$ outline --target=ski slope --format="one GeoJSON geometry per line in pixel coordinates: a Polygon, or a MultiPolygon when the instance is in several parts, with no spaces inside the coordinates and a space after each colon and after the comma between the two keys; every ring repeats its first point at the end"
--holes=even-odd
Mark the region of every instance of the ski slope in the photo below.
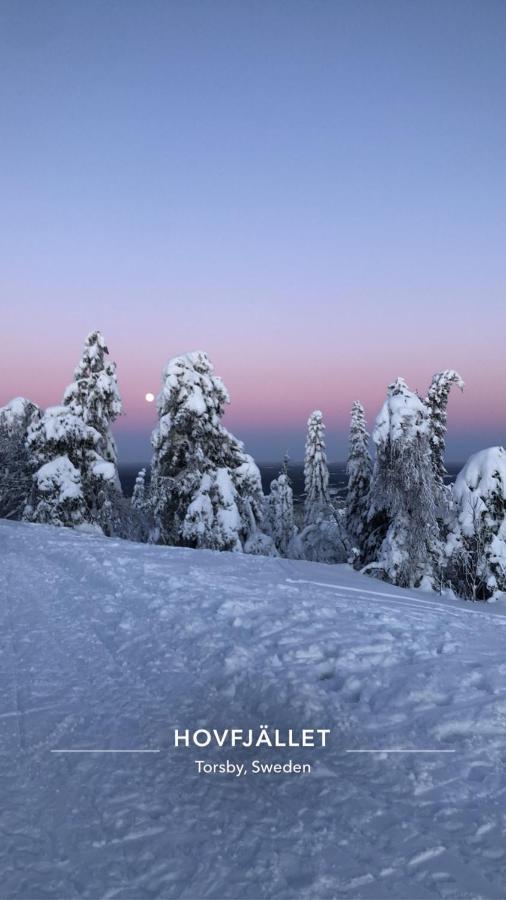
{"type": "Polygon", "coordinates": [[[291,898],[504,898],[506,894],[506,618],[500,605],[477,605],[384,585],[339,566],[145,546],[43,526],[0,522],[0,752],[0,897],[5,898],[291,898]],[[332,728],[330,746],[313,750],[174,749],[173,728],[256,728],[262,723],[279,729],[332,728]],[[310,775],[198,775],[194,759],[214,761],[310,762],[310,775]],[[150,753],[55,753],[82,750],[154,750],[150,753]]]}

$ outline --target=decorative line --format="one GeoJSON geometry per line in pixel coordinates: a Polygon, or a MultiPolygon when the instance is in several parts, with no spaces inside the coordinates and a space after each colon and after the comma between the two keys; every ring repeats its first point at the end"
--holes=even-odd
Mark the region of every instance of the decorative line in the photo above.
{"type": "Polygon", "coordinates": [[[399,753],[426,753],[424,754],[456,753],[455,749],[402,749],[404,748],[396,749],[390,749],[387,748],[383,749],[357,749],[359,750],[347,749],[345,752],[349,754],[378,754],[385,753],[390,754],[399,753]]]}
{"type": "Polygon", "coordinates": [[[161,752],[160,749],[53,749],[49,752],[57,754],[81,754],[85,753],[94,754],[101,754],[110,753],[115,754],[119,753],[130,754],[156,754],[161,752]]]}

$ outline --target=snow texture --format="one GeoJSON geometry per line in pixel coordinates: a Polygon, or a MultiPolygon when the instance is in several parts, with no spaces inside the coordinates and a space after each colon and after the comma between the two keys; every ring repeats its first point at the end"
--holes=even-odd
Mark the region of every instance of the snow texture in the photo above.
{"type": "MultiPolygon", "coordinates": [[[[0,522],[1,614],[0,775],[2,785],[0,871],[3,898],[137,898],[282,898],[368,898],[372,900],[503,898],[506,881],[506,678],[504,605],[478,605],[381,584],[340,566],[128,543],[41,525],[0,522]],[[196,773],[194,758],[250,763],[251,751],[173,749],[174,727],[258,727],[263,723],[280,728],[321,727],[333,729],[327,749],[290,751],[293,759],[313,764],[310,776],[204,776],[196,773]],[[52,749],[158,749],[156,754],[54,754],[52,749]],[[348,752],[381,749],[453,751],[440,754],[348,752]]],[[[253,754],[266,762],[285,761],[285,751],[264,749],[253,754]]]]}

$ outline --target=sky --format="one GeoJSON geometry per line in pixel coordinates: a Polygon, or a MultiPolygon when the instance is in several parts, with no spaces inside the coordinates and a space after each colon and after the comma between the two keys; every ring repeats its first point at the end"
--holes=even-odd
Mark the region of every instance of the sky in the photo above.
{"type": "Polygon", "coordinates": [[[0,297],[1,307],[0,404],[22,394],[45,406],[60,402],[90,330],[101,329],[116,363],[125,412],[115,427],[122,463],[145,462],[157,410],[144,396],[160,389],[161,370],[169,358],[194,349],[207,351],[232,396],[225,421],[260,462],[275,460],[288,450],[293,460],[302,459],[306,419],[315,407],[325,412],[330,460],[344,460],[351,401],[361,399],[371,428],[391,382],[398,375],[424,393],[435,370],[457,368],[467,385],[449,399],[448,458],[461,460],[481,447],[506,443],[506,4],[500,0],[423,0],[231,0],[0,0],[0,297]]]}

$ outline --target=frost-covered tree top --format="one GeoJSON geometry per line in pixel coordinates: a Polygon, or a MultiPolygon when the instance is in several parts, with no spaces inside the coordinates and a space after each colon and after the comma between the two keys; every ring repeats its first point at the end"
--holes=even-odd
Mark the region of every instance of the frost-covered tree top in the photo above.
{"type": "Polygon", "coordinates": [[[475,529],[476,517],[483,515],[488,518],[492,515],[491,504],[492,499],[496,501],[499,514],[506,515],[506,451],[503,447],[497,446],[480,451],[471,456],[457,477],[454,487],[454,497],[459,513],[459,521],[464,535],[472,535],[475,529]]]}
{"type": "Polygon", "coordinates": [[[184,354],[169,361],[162,374],[162,389],[157,399],[157,407],[160,418],[170,414],[170,426],[186,428],[188,420],[201,421],[209,427],[217,427],[224,412],[225,405],[229,403],[229,396],[222,379],[214,374],[214,368],[207,354],[201,351],[196,351],[184,354]]]}
{"type": "Polygon", "coordinates": [[[111,423],[122,413],[122,404],[117,382],[116,364],[107,360],[108,350],[103,337],[99,331],[93,331],[86,339],[81,359],[74,373],[74,381],[65,389],[63,405],[70,407],[74,413],[82,418],[84,422],[97,430],[102,438],[100,451],[108,461],[116,462],[116,448],[109,430],[111,423]]]}
{"type": "Polygon", "coordinates": [[[392,444],[400,440],[409,442],[414,439],[421,433],[429,434],[430,423],[428,409],[418,395],[409,389],[404,379],[399,377],[388,388],[388,396],[377,418],[372,440],[377,446],[388,443],[392,444]]]}
{"type": "Polygon", "coordinates": [[[304,466],[305,490],[305,525],[316,523],[323,518],[329,507],[328,487],[329,477],[325,445],[325,427],[321,410],[315,410],[308,419],[304,466]]]}
{"type": "Polygon", "coordinates": [[[222,379],[215,375],[212,363],[204,352],[196,351],[171,359],[162,373],[162,389],[156,400],[160,423],[153,433],[152,442],[155,452],[154,465],[162,468],[165,475],[174,474],[188,465],[189,460],[199,468],[206,467],[206,460],[217,466],[239,465],[244,462],[242,444],[225,429],[221,421],[229,396],[222,379]]]}
{"type": "Polygon", "coordinates": [[[9,436],[25,430],[33,414],[39,408],[31,401],[22,397],[16,397],[7,404],[0,408],[0,426],[9,436]]]}
{"type": "Polygon", "coordinates": [[[447,473],[444,465],[445,445],[445,438],[447,427],[447,409],[449,394],[452,386],[455,385],[463,391],[464,382],[459,373],[452,369],[447,369],[437,373],[433,377],[425,402],[430,412],[431,424],[431,451],[435,476],[439,485],[443,485],[444,477],[447,473]]]}

